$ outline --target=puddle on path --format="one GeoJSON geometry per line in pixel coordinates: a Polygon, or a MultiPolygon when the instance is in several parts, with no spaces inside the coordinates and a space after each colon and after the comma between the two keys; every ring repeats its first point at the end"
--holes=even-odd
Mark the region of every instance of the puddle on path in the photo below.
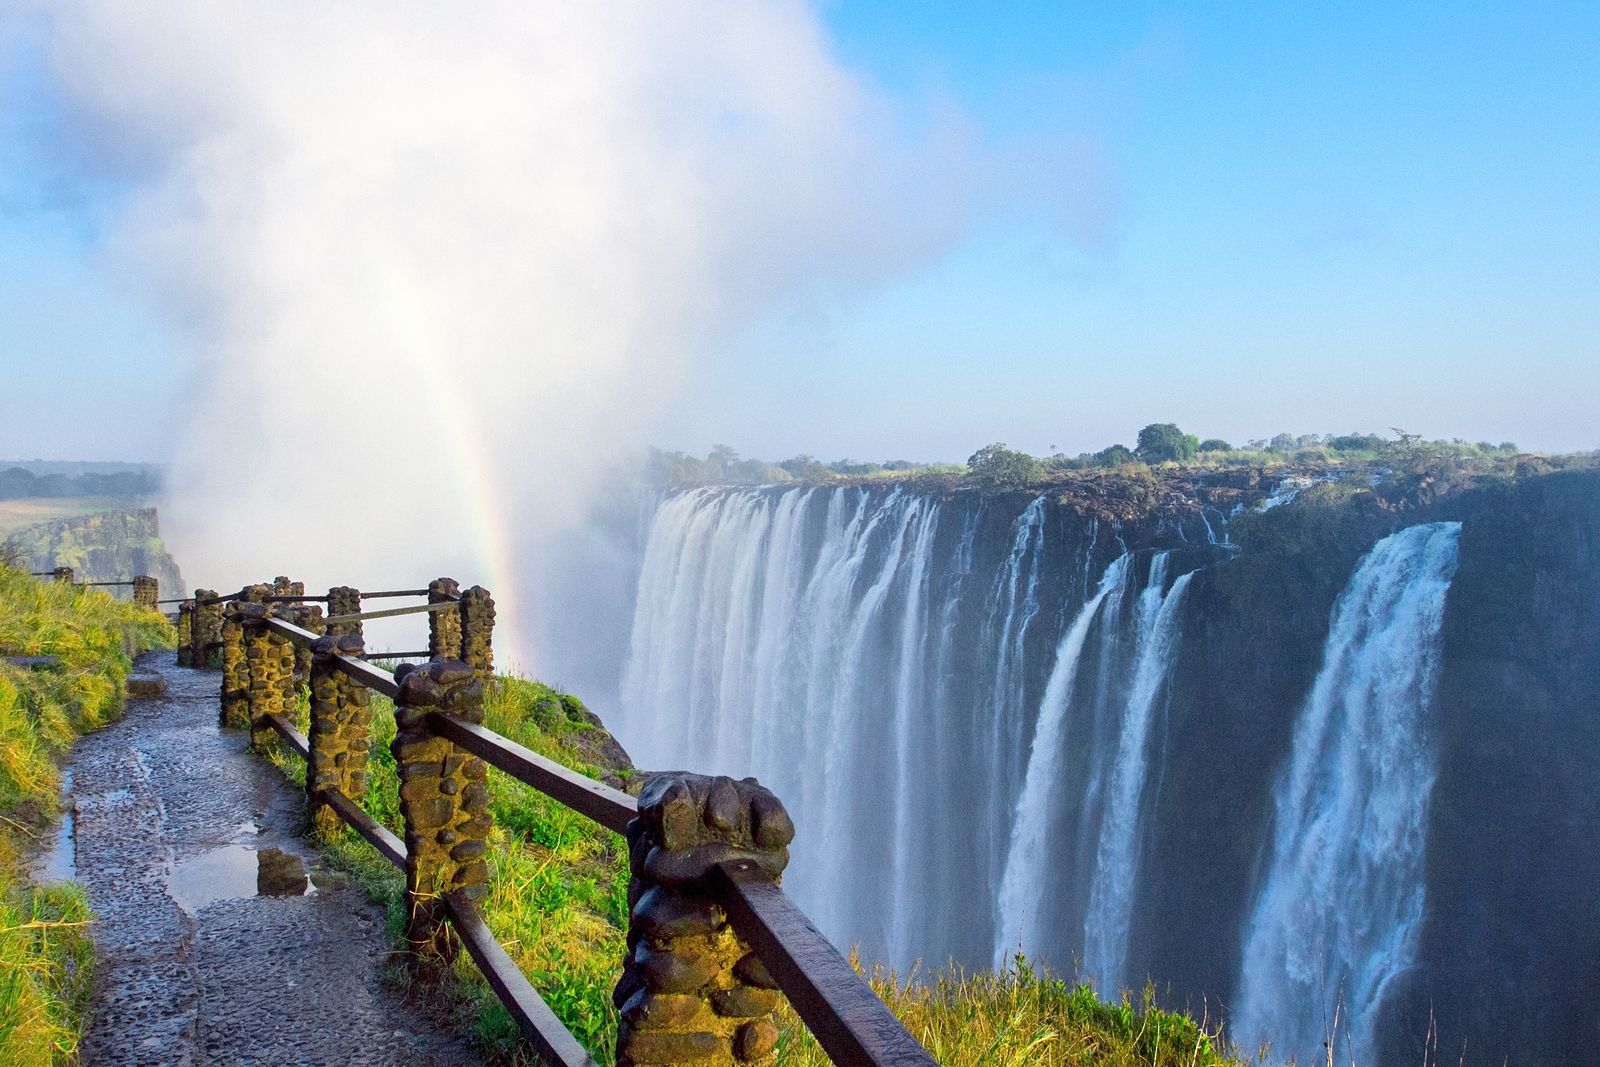
{"type": "Polygon", "coordinates": [[[267,895],[281,896],[314,894],[317,888],[297,857],[270,847],[256,848],[258,827],[248,821],[239,826],[240,839],[205,852],[174,865],[168,877],[168,895],[191,915],[215,901],[267,895]]]}
{"type": "Polygon", "coordinates": [[[74,840],[73,775],[71,768],[63,768],[61,783],[61,812],[60,821],[49,847],[40,853],[33,864],[32,881],[40,885],[69,881],[76,879],[75,848],[74,840]]]}

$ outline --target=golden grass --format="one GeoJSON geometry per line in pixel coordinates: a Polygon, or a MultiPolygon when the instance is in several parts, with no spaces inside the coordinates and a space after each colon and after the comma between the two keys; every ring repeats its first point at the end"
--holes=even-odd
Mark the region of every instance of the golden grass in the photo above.
{"type": "Polygon", "coordinates": [[[62,659],[62,667],[38,672],[0,664],[0,1064],[24,1067],[72,1062],[91,987],[93,954],[88,925],[92,917],[81,889],[71,885],[36,887],[24,883],[20,851],[25,838],[36,837],[57,808],[58,761],[79,734],[110,721],[120,710],[132,653],[144,648],[173,647],[175,635],[162,616],[97,592],[42,581],[0,566],[0,655],[54,655],[62,659]]]}

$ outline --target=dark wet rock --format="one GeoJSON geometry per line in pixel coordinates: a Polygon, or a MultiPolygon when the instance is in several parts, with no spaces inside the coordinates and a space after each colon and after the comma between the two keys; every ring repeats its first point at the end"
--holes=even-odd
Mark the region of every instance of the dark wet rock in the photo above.
{"type": "Polygon", "coordinates": [[[134,672],[127,677],[127,696],[132,697],[152,697],[164,695],[166,687],[163,676],[154,672],[134,672]]]}
{"type": "Polygon", "coordinates": [[[258,850],[257,892],[265,896],[292,896],[304,894],[310,885],[303,861],[297,856],[286,853],[276,848],[258,850]]]}

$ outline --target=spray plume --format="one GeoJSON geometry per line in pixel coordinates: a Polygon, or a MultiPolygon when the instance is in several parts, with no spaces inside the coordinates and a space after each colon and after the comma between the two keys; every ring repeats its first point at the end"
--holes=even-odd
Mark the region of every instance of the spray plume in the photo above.
{"type": "Polygon", "coordinates": [[[903,137],[899,118],[832,58],[814,12],[799,2],[404,5],[355,1],[242,5],[90,2],[48,12],[38,20],[80,141],[94,165],[115,169],[132,189],[111,223],[107,260],[165,312],[196,367],[175,439],[167,529],[188,572],[219,589],[282,571],[319,585],[387,583],[447,573],[491,586],[514,609],[524,549],[559,539],[618,448],[642,439],[692,362],[771,301],[822,283],[866,284],[892,276],[953,237],[963,208],[961,136],[903,137]]]}

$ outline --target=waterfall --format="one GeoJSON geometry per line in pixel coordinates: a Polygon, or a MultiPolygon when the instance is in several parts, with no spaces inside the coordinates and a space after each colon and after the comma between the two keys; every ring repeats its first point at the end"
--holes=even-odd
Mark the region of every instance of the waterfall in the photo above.
{"type": "Polygon", "coordinates": [[[1163,595],[1161,588],[1166,571],[1167,554],[1161,554],[1153,565],[1140,605],[1149,623],[1141,623],[1134,679],[1125,709],[1100,830],[1086,922],[1083,970],[1103,990],[1112,991],[1130,982],[1126,962],[1136,883],[1140,808],[1147,780],[1148,750],[1158,702],[1174,667],[1176,646],[1180,633],[1181,607],[1192,573],[1180,575],[1163,595]]]}
{"type": "Polygon", "coordinates": [[[1266,870],[1246,933],[1232,1034],[1247,1044],[1268,1037],[1282,1054],[1322,1060],[1320,1050],[1338,1011],[1338,1061],[1374,1064],[1378,1017],[1390,984],[1414,963],[1422,914],[1425,834],[1436,769],[1430,715],[1446,594],[1456,568],[1459,522],[1414,525],[1382,540],[1361,560],[1334,608],[1321,668],[1297,720],[1289,760],[1276,788],[1273,838],[1266,870]]]}
{"type": "Polygon", "coordinates": [[[1094,596],[1080,609],[1061,640],[1041,706],[1022,793],[1016,805],[1006,863],[996,907],[997,924],[994,954],[996,968],[1003,967],[1013,951],[1036,956],[1049,944],[1044,936],[1049,922],[1038,910],[1050,857],[1047,853],[1047,830],[1063,757],[1065,727],[1077,673],[1089,632],[1102,605],[1115,594],[1120,594],[1127,580],[1131,556],[1124,554],[1108,567],[1094,596]]]}
{"type": "Polygon", "coordinates": [[[1013,811],[1007,856],[996,902],[994,962],[998,968],[1016,951],[1063,965],[1081,952],[1082,974],[1110,992],[1123,983],[1141,839],[1139,816],[1147,782],[1150,741],[1160,702],[1175,661],[1184,593],[1193,574],[1185,573],[1169,583],[1171,552],[1151,554],[1143,586],[1136,585],[1136,558],[1125,552],[1107,568],[1094,595],[1082,606],[1062,636],[1039,711],[1025,781],[1013,811]],[[1081,786],[1065,779],[1075,737],[1084,776],[1081,786]],[[1081,919],[1082,941],[1063,939],[1060,929],[1073,915],[1081,919]],[[1079,818],[1071,834],[1059,825],[1062,811],[1076,801],[1079,818]],[[1133,596],[1131,613],[1124,605],[1133,596]]]}

